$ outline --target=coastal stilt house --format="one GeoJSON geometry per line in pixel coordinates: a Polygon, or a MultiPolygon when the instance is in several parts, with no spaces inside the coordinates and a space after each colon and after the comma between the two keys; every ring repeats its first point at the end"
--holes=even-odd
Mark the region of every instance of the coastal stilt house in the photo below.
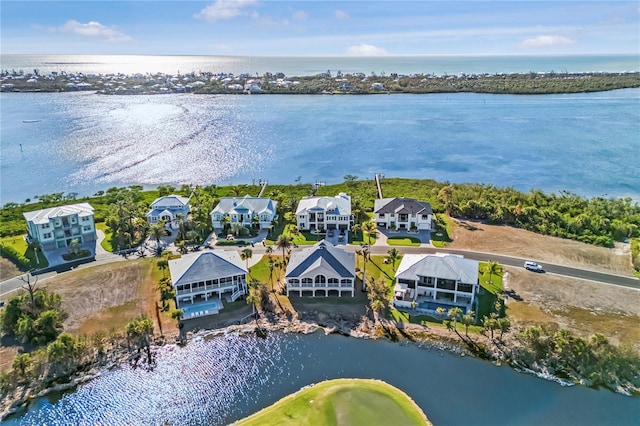
{"type": "Polygon", "coordinates": [[[34,240],[38,242],[43,251],[52,250],[68,247],[75,238],[82,244],[96,241],[97,237],[94,220],[94,209],[90,204],[86,203],[74,204],[50,208],[29,212],[23,214],[27,222],[28,238],[29,241],[34,240]]]}
{"type": "Polygon", "coordinates": [[[324,296],[334,295],[341,296],[346,293],[354,297],[355,269],[355,255],[335,247],[329,242],[322,240],[313,246],[293,253],[288,263],[285,275],[287,290],[287,297],[291,294],[316,296],[317,292],[324,296]]]}
{"type": "Polygon", "coordinates": [[[297,228],[300,230],[330,230],[335,229],[345,231],[350,230],[353,219],[351,212],[351,197],[344,193],[341,193],[334,197],[323,196],[321,197],[306,197],[300,200],[297,207],[296,216],[297,228]]]}
{"type": "Polygon", "coordinates": [[[433,212],[431,206],[428,202],[424,202],[409,198],[384,198],[375,200],[374,205],[375,222],[378,228],[385,228],[391,230],[432,230],[432,225],[433,212]]]}
{"type": "Polygon", "coordinates": [[[248,195],[242,198],[228,197],[221,198],[219,202],[210,213],[213,229],[223,229],[226,222],[230,225],[238,223],[246,227],[250,227],[254,226],[260,229],[266,229],[270,227],[273,220],[278,218],[276,211],[277,202],[268,198],[258,197],[251,197],[248,195]]]}
{"type": "Polygon", "coordinates": [[[394,291],[393,305],[398,308],[415,308],[419,312],[432,314],[440,307],[446,310],[455,307],[460,307],[464,313],[473,308],[479,288],[479,262],[456,255],[446,254],[405,254],[397,270],[394,291]]]}
{"type": "Polygon", "coordinates": [[[170,195],[157,198],[157,199],[152,202],[150,210],[146,215],[147,222],[151,225],[153,225],[161,221],[164,221],[166,227],[172,229],[177,229],[180,224],[180,218],[185,221],[190,210],[189,202],[190,198],[177,195],[170,195]]]}
{"type": "Polygon", "coordinates": [[[173,287],[175,291],[178,308],[183,309],[183,318],[188,319],[201,316],[217,314],[223,307],[222,298],[231,303],[247,293],[246,276],[247,272],[237,252],[233,251],[205,251],[185,255],[180,258],[169,261],[169,268],[173,287]]]}

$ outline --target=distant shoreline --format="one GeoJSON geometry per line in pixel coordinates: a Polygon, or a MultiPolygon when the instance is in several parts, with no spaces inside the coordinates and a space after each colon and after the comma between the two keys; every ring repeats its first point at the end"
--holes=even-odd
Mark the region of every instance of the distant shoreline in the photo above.
{"type": "Polygon", "coordinates": [[[374,73],[367,75],[363,73],[344,74],[340,72],[333,74],[329,71],[313,76],[288,77],[282,73],[266,73],[260,77],[244,73],[237,76],[230,73],[192,72],[185,74],[92,74],[57,72],[41,75],[35,70],[31,73],[3,71],[0,91],[15,93],[33,92],[52,93],[88,91],[108,95],[144,95],[182,93],[205,94],[283,94],[320,95],[413,94],[454,93],[508,94],[521,95],[586,93],[640,87],[640,72],[602,73],[535,73],[468,74],[460,73],[453,75],[415,74],[406,75],[394,73],[378,75],[374,73]]]}

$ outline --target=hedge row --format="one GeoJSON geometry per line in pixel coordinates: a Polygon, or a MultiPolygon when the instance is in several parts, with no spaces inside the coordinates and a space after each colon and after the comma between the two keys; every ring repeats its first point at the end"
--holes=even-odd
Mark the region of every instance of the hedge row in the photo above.
{"type": "Polygon", "coordinates": [[[11,259],[15,261],[26,268],[30,268],[31,264],[30,260],[26,257],[18,252],[14,247],[6,245],[0,243],[0,255],[11,259]]]}

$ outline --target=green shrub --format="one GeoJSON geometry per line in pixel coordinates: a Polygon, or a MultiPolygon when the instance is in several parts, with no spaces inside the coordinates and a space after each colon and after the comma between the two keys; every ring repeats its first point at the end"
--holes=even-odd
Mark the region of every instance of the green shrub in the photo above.
{"type": "Polygon", "coordinates": [[[16,249],[10,246],[0,243],[0,255],[7,257],[15,261],[21,265],[27,268],[31,267],[31,263],[29,259],[23,255],[17,252],[16,249]]]}

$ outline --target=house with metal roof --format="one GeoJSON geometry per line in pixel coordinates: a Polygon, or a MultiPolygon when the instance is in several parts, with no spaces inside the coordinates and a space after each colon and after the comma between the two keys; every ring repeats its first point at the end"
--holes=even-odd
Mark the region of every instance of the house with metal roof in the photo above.
{"type": "Polygon", "coordinates": [[[183,309],[183,320],[201,316],[217,314],[224,306],[222,301],[223,297],[227,302],[233,302],[247,293],[246,275],[247,271],[238,253],[234,251],[206,251],[202,252],[191,253],[169,261],[169,268],[178,308],[183,309]]]}
{"type": "Polygon", "coordinates": [[[350,230],[353,219],[351,212],[351,197],[344,193],[341,193],[336,196],[306,197],[300,200],[297,207],[296,214],[296,219],[298,230],[328,230],[332,229],[345,230],[350,230]]]}
{"type": "Polygon", "coordinates": [[[278,218],[276,211],[277,202],[268,198],[258,197],[252,197],[248,195],[242,198],[230,197],[221,198],[219,202],[210,213],[212,224],[214,229],[220,229],[224,227],[225,222],[231,224],[238,223],[246,227],[256,226],[260,229],[266,229],[270,227],[273,220],[278,218]]]}
{"type": "Polygon", "coordinates": [[[397,270],[394,291],[393,305],[398,308],[414,308],[419,312],[433,314],[439,306],[447,311],[451,308],[458,307],[465,313],[473,308],[479,288],[479,262],[455,254],[405,254],[397,270]]]}
{"type": "Polygon", "coordinates": [[[345,293],[354,296],[355,280],[355,254],[347,252],[336,247],[327,241],[321,240],[314,245],[292,254],[287,267],[285,275],[287,294],[310,295],[314,297],[319,290],[323,296],[336,295],[340,297],[345,293]]]}
{"type": "Polygon", "coordinates": [[[378,228],[385,228],[391,230],[431,230],[433,213],[431,205],[427,202],[423,202],[408,198],[384,198],[375,200],[374,205],[375,222],[378,228]]]}
{"type": "Polygon", "coordinates": [[[23,214],[27,222],[28,239],[37,241],[43,251],[52,250],[68,247],[73,240],[77,240],[81,244],[95,242],[97,238],[94,220],[94,209],[89,203],[79,203],[77,204],[68,205],[27,212],[23,214]]]}
{"type": "Polygon", "coordinates": [[[190,198],[177,195],[171,195],[158,198],[151,203],[151,209],[146,215],[147,222],[151,225],[153,225],[161,221],[163,221],[167,227],[174,229],[178,228],[181,220],[185,220],[190,210],[189,202],[190,198]]]}

